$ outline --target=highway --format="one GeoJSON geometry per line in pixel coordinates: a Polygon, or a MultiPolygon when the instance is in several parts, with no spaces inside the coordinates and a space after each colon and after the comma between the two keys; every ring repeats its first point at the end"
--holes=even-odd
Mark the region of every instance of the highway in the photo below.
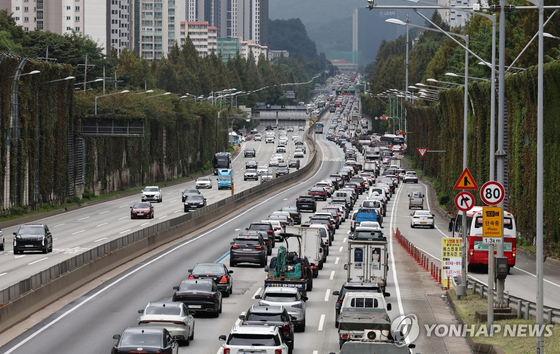
{"type": "MultiPolygon", "coordinates": [[[[37,221],[48,225],[53,235],[53,252],[46,254],[39,252],[29,252],[18,255],[13,255],[13,233],[17,231],[20,225],[3,229],[6,239],[6,249],[0,253],[0,289],[4,289],[37,273],[87,250],[125,235],[170,218],[176,217],[184,213],[181,193],[185,188],[194,188],[195,180],[184,183],[162,188],[164,194],[162,203],[153,203],[155,210],[155,219],[130,219],[130,208],[135,202],[140,201],[140,193],[136,196],[130,196],[86,207],[37,221]]],[[[260,182],[251,180],[244,181],[245,162],[253,158],[244,158],[242,151],[234,157],[232,164],[235,191],[241,191],[255,186],[260,182]]],[[[248,141],[243,144],[243,148],[253,147],[257,150],[256,160],[259,166],[264,165],[268,166],[271,156],[275,154],[275,150],[278,140],[273,144],[267,144],[263,141],[248,141]]],[[[231,196],[231,190],[217,190],[216,177],[210,175],[214,185],[212,189],[200,189],[201,193],[207,198],[207,204],[211,204],[231,196]]],[[[302,137],[304,132],[287,133],[289,140],[286,151],[283,155],[286,163],[293,154],[295,146],[291,138],[294,133],[302,137]]],[[[301,162],[302,168],[308,161],[309,155],[305,154],[301,162]]]]}

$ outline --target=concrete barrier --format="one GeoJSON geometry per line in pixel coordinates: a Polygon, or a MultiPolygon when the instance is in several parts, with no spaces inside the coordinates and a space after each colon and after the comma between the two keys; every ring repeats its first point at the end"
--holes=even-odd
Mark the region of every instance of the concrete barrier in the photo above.
{"type": "Polygon", "coordinates": [[[196,231],[201,227],[217,220],[228,214],[238,210],[247,204],[255,201],[265,196],[273,194],[290,184],[299,182],[317,169],[321,159],[317,157],[315,145],[308,132],[305,136],[310,148],[309,154],[312,158],[309,163],[298,171],[266,183],[251,188],[190,213],[145,228],[106,243],[71,258],[0,291],[0,333],[11,327],[51,303],[109,271],[133,259],[158,247],[196,231]]]}

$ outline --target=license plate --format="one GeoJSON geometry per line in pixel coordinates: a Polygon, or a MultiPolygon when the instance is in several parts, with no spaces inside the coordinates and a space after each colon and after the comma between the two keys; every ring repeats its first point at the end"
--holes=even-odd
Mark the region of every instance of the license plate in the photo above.
{"type": "Polygon", "coordinates": [[[195,309],[201,308],[201,305],[188,305],[188,308],[197,308],[195,309]]]}
{"type": "Polygon", "coordinates": [[[25,245],[25,247],[34,247],[34,245],[25,245]]]}
{"type": "Polygon", "coordinates": [[[252,249],[248,248],[242,250],[246,251],[252,251],[252,249]]]}
{"type": "Polygon", "coordinates": [[[420,222],[420,224],[427,224],[427,222],[420,222]]]}
{"type": "Polygon", "coordinates": [[[137,215],[141,216],[145,214],[142,213],[137,213],[137,215]]]}

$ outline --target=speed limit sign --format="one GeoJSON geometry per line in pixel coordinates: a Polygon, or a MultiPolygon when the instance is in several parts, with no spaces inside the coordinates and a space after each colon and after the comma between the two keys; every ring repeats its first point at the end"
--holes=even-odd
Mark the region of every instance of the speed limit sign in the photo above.
{"type": "Polygon", "coordinates": [[[480,195],[483,202],[488,205],[497,205],[501,203],[504,199],[505,194],[505,190],[502,184],[498,182],[494,181],[489,181],[482,186],[480,190],[480,195]]]}

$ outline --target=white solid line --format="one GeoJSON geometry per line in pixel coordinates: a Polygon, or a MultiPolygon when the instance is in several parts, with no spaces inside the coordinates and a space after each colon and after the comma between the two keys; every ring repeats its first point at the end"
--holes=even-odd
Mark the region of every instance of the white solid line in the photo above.
{"type": "MultiPolygon", "coordinates": [[[[525,273],[531,276],[536,278],[536,275],[529,272],[525,270],[518,268],[516,268],[516,269],[525,273]]],[[[545,279],[542,280],[554,286],[560,287],[560,285],[558,284],[545,279]]]]}
{"type": "Polygon", "coordinates": [[[52,227],[54,228],[65,225],[65,223],[61,223],[63,224],[59,224],[52,227]]]}
{"type": "Polygon", "coordinates": [[[28,265],[32,265],[34,264],[42,261],[48,259],[48,257],[44,257],[46,258],[42,258],[29,263],[28,264],[28,265]]]}
{"type": "Polygon", "coordinates": [[[99,227],[109,224],[107,223],[103,223],[98,225],[95,227],[99,227]]]}
{"type": "Polygon", "coordinates": [[[335,265],[339,263],[340,258],[338,257],[336,257],[335,261],[335,265]]]}
{"type": "Polygon", "coordinates": [[[329,296],[331,291],[330,289],[327,289],[325,295],[324,301],[328,301],[329,300],[329,296]]]}
{"type": "Polygon", "coordinates": [[[343,250],[343,246],[340,246],[339,251],[340,252],[344,251],[343,250]]]}
{"type": "Polygon", "coordinates": [[[318,354],[318,351],[316,350],[312,352],[314,353],[312,354],[318,354]]]}
{"type": "Polygon", "coordinates": [[[53,240],[58,240],[58,238],[53,238],[53,240]]]}
{"type": "Polygon", "coordinates": [[[325,318],[325,314],[322,314],[320,318],[318,329],[318,331],[322,331],[323,329],[325,318]]]}
{"type": "Polygon", "coordinates": [[[259,294],[260,294],[260,293],[262,289],[260,286],[255,293],[252,298],[255,299],[255,296],[259,294]]]}
{"type": "Polygon", "coordinates": [[[100,212],[99,215],[101,215],[109,212],[107,209],[106,211],[100,212]]]}
{"type": "Polygon", "coordinates": [[[85,230],[81,230],[73,233],[71,234],[74,235],[87,231],[85,230]]]}
{"type": "Polygon", "coordinates": [[[163,216],[158,218],[158,220],[160,220],[168,216],[166,215],[163,216]]]}
{"type": "Polygon", "coordinates": [[[84,217],[77,220],[80,221],[90,218],[90,216],[88,216],[84,217]]]}
{"type": "Polygon", "coordinates": [[[130,230],[130,229],[125,230],[118,233],[121,234],[131,231],[130,230]]]}
{"type": "Polygon", "coordinates": [[[107,239],[107,237],[105,237],[92,241],[95,243],[99,242],[103,240],[107,239]]]}
{"type": "MultiPolygon", "coordinates": [[[[298,184],[270,197],[251,207],[246,209],[245,211],[198,236],[176,246],[122,276],[98,291],[87,297],[84,300],[41,327],[2,354],[10,354],[18,349],[54,325],[80,308],[120,283],[156,262],[166,257],[170,254],[202,238],[224,226],[236,220],[280,195],[280,194],[289,192],[296,188],[300,187],[301,184],[298,184]]],[[[321,170],[323,166],[323,162],[322,160],[317,172],[302,183],[314,180],[321,170]]],[[[319,147],[322,151],[322,148],[319,144],[319,147]]],[[[234,160],[237,159],[238,155],[234,160]]]]}
{"type": "Polygon", "coordinates": [[[125,216],[120,218],[117,220],[122,220],[128,218],[129,218],[129,216],[125,216]]]}
{"type": "Polygon", "coordinates": [[[146,222],[140,225],[141,227],[146,225],[150,224],[150,222],[146,222]]]}
{"type": "Polygon", "coordinates": [[[180,209],[175,211],[174,210],[174,214],[179,212],[184,211],[180,209]]]}
{"type": "Polygon", "coordinates": [[[329,279],[332,280],[334,279],[335,271],[331,271],[331,274],[329,279]]]}
{"type": "Polygon", "coordinates": [[[8,273],[6,272],[2,273],[1,272],[0,276],[6,275],[8,273]]]}

